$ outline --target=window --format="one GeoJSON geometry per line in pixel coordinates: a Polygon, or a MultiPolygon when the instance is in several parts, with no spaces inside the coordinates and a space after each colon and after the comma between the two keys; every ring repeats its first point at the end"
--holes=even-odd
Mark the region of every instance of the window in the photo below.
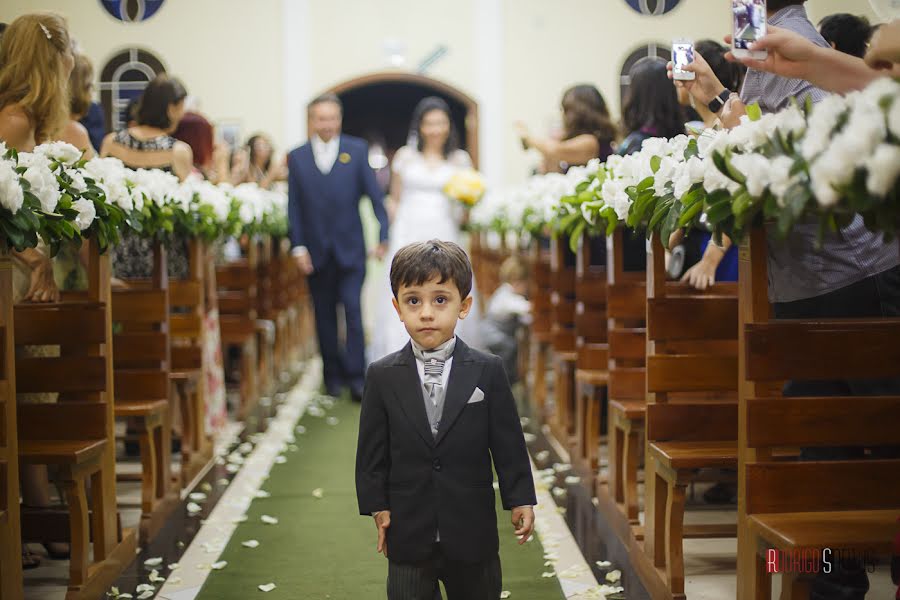
{"type": "Polygon", "coordinates": [[[160,60],[148,51],[132,47],[117,54],[107,62],[101,73],[100,89],[101,101],[110,129],[116,131],[124,127],[128,121],[126,110],[130,100],[140,97],[147,84],[159,74],[167,72],[160,60]]]}
{"type": "Polygon", "coordinates": [[[625,59],[620,72],[620,105],[624,105],[630,83],[630,74],[635,66],[640,63],[647,60],[658,60],[667,63],[671,58],[671,51],[668,44],[658,43],[653,42],[635,50],[625,59]]]}
{"type": "Polygon", "coordinates": [[[644,15],[657,16],[662,15],[672,10],[679,4],[680,0],[626,0],[626,3],[634,10],[644,15]]]}
{"type": "Polygon", "coordinates": [[[100,0],[102,6],[110,15],[119,20],[124,22],[131,23],[140,22],[150,18],[161,8],[164,0],[100,0]]]}

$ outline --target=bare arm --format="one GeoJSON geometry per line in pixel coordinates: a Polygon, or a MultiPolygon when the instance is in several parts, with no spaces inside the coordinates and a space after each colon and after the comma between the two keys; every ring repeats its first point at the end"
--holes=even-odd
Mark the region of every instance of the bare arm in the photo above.
{"type": "Polygon", "coordinates": [[[62,141],[71,144],[83,152],[85,160],[95,157],[95,152],[86,129],[82,124],[74,120],[70,120],[64,129],[60,139],[62,141]]]}
{"type": "Polygon", "coordinates": [[[100,157],[105,157],[110,156],[113,142],[114,134],[110,133],[105,136],[101,144],[100,153],[100,157]]]}
{"type": "Polygon", "coordinates": [[[21,110],[14,106],[6,106],[0,113],[0,140],[4,141],[8,147],[21,151],[30,151],[33,147],[34,143],[33,132],[31,125],[26,115],[21,110]]]}
{"type": "Polygon", "coordinates": [[[30,283],[29,288],[23,300],[30,302],[58,302],[60,295],[54,279],[51,260],[44,253],[32,248],[19,252],[13,252],[14,258],[27,266],[30,271],[30,283]]]}
{"type": "Polygon", "coordinates": [[[172,166],[174,174],[183,182],[190,174],[193,168],[193,155],[190,146],[183,142],[177,142],[173,148],[173,157],[172,166]]]}
{"type": "Polygon", "coordinates": [[[534,148],[542,154],[545,160],[545,164],[557,164],[562,161],[571,164],[584,164],[599,156],[600,150],[598,141],[593,135],[583,134],[567,140],[560,141],[547,138],[537,138],[522,130],[520,134],[524,144],[530,148],[534,148]]]}
{"type": "MultiPolygon", "coordinates": [[[[751,46],[751,50],[768,50],[767,59],[735,58],[731,52],[726,53],[726,59],[740,62],[754,70],[770,72],[785,77],[805,80],[824,90],[837,93],[845,93],[863,88],[876,79],[887,74],[868,66],[863,60],[832,49],[816,45],[800,35],[786,29],[770,26],[767,35],[751,46]]],[[[726,35],[725,41],[731,43],[731,37],[726,35]]]]}

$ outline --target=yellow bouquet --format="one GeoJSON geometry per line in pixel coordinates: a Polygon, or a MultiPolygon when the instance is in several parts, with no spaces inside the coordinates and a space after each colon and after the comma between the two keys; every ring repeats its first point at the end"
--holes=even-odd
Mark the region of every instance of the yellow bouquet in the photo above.
{"type": "Polygon", "coordinates": [[[481,198],[485,191],[485,185],[484,180],[481,174],[474,170],[468,169],[456,173],[448,182],[443,189],[445,194],[469,207],[474,206],[481,198]]]}

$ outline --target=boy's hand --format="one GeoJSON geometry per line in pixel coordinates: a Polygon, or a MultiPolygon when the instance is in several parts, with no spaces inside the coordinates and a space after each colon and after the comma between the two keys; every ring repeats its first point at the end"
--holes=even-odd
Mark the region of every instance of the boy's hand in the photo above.
{"type": "Polygon", "coordinates": [[[531,536],[533,532],[535,518],[534,511],[532,506],[521,506],[513,508],[511,518],[512,524],[515,528],[515,535],[520,537],[518,544],[524,544],[531,536]]]}
{"type": "Polygon", "coordinates": [[[390,527],[390,518],[391,514],[389,510],[384,510],[377,513],[374,517],[375,522],[378,533],[377,552],[384,554],[385,558],[387,558],[386,530],[390,527]]]}

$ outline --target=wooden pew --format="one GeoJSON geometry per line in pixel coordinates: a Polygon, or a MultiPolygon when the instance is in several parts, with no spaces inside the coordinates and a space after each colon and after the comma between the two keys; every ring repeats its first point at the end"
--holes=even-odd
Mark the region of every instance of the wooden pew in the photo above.
{"type": "Polygon", "coordinates": [[[276,274],[276,267],[274,260],[273,239],[269,236],[261,236],[256,242],[257,248],[257,262],[256,279],[257,283],[256,312],[257,316],[256,327],[258,389],[260,394],[265,397],[271,397],[275,389],[276,366],[275,366],[277,326],[279,315],[275,309],[274,298],[274,281],[276,274]]]}
{"type": "Polygon", "coordinates": [[[257,361],[258,349],[256,335],[257,303],[257,275],[256,270],[258,251],[256,244],[249,243],[245,257],[216,267],[217,298],[219,310],[223,353],[226,357],[229,346],[239,348],[241,357],[240,380],[240,401],[239,418],[246,418],[256,407],[259,395],[257,379],[257,361]]]}
{"type": "Polygon", "coordinates": [[[289,240],[281,238],[271,238],[271,265],[269,274],[270,300],[269,305],[262,308],[272,311],[269,318],[274,321],[276,329],[275,345],[273,351],[273,370],[276,384],[288,381],[296,363],[300,360],[300,318],[291,300],[291,288],[299,282],[300,273],[293,258],[290,254],[289,240]]]}
{"type": "Polygon", "coordinates": [[[636,235],[620,227],[607,240],[607,322],[609,362],[608,371],[608,429],[609,461],[608,492],[630,523],[637,524],[639,512],[638,495],[638,477],[644,432],[645,398],[645,345],[646,290],[644,269],[625,271],[627,245],[632,252],[638,244],[630,239],[626,245],[626,237],[636,235]]]}
{"type": "Polygon", "coordinates": [[[154,537],[178,503],[178,490],[174,487],[171,466],[171,435],[169,307],[169,292],[165,249],[159,242],[154,244],[152,277],[150,281],[125,281],[130,287],[112,291],[112,317],[117,326],[114,343],[115,386],[116,394],[115,417],[128,419],[136,431],[140,444],[142,493],[140,535],[142,543],[146,543],[154,537]]]}
{"type": "Polygon", "coordinates": [[[575,372],[577,359],[575,323],[575,305],[576,257],[570,248],[568,239],[556,236],[551,240],[551,259],[552,313],[551,340],[554,357],[554,417],[551,423],[551,428],[557,440],[571,452],[575,434],[575,372]]]}
{"type": "Polygon", "coordinates": [[[529,297],[532,303],[532,320],[530,334],[530,348],[532,380],[530,386],[533,394],[530,394],[533,414],[544,424],[547,420],[547,381],[546,376],[552,337],[551,329],[552,323],[552,287],[550,261],[550,253],[546,238],[534,238],[531,243],[528,263],[533,276],[530,280],[529,297]]]}
{"type": "MultiPolygon", "coordinates": [[[[755,229],[740,251],[740,321],[738,598],[744,600],[769,597],[770,579],[766,569],[767,549],[783,550],[832,548],[875,554],[888,553],[897,531],[900,508],[900,460],[894,458],[799,461],[785,458],[778,449],[830,446],[863,447],[897,444],[900,427],[900,396],[806,397],[772,397],[771,383],[786,380],[843,380],[900,377],[900,319],[845,319],[773,320],[767,300],[766,242],[764,229],[755,229]]],[[[809,598],[809,580],[786,572],[782,577],[782,598],[809,598]]]]}
{"type": "MultiPolygon", "coordinates": [[[[20,531],[18,458],[14,343],[12,275],[12,260],[4,246],[0,251],[0,598],[12,600],[23,599],[21,557],[21,535],[20,531]]],[[[1,239],[0,244],[6,244],[1,239]]]]}
{"type": "Polygon", "coordinates": [[[16,362],[16,383],[18,393],[59,393],[59,402],[52,404],[23,404],[18,407],[19,458],[22,463],[56,465],[68,506],[62,509],[22,510],[23,539],[28,542],[67,541],[71,546],[67,600],[99,598],[134,559],[136,544],[134,531],[120,529],[115,482],[114,394],[109,257],[100,255],[96,242],[91,240],[87,293],[66,293],[61,304],[20,304],[14,308],[16,346],[52,345],[60,347],[60,357],[19,358],[16,362]],[[91,481],[89,495],[86,486],[88,477],[91,481]]]}
{"type": "Polygon", "coordinates": [[[687,485],[694,480],[699,469],[737,468],[737,369],[738,302],[736,283],[718,283],[704,293],[685,284],[666,281],[664,250],[655,236],[648,256],[647,283],[647,354],[646,363],[647,397],[646,423],[644,548],[674,598],[684,598],[683,537],[735,537],[736,529],[733,524],[684,527],[685,493],[687,485]]]}
{"type": "Polygon", "coordinates": [[[608,376],[608,356],[606,306],[607,285],[606,264],[606,237],[592,237],[585,233],[582,237],[577,253],[575,294],[576,300],[575,330],[577,359],[575,377],[576,383],[575,446],[572,459],[577,471],[590,490],[593,486],[593,478],[599,468],[599,448],[601,440],[601,432],[605,432],[605,405],[608,376]]]}
{"type": "Polygon", "coordinates": [[[187,486],[205,467],[212,459],[213,452],[211,435],[207,432],[206,397],[208,389],[207,365],[204,360],[203,349],[206,342],[205,319],[210,310],[215,310],[215,270],[208,255],[206,244],[197,238],[188,242],[189,270],[187,279],[174,279],[169,282],[171,382],[178,401],[182,421],[181,466],[181,486],[187,486]]]}

